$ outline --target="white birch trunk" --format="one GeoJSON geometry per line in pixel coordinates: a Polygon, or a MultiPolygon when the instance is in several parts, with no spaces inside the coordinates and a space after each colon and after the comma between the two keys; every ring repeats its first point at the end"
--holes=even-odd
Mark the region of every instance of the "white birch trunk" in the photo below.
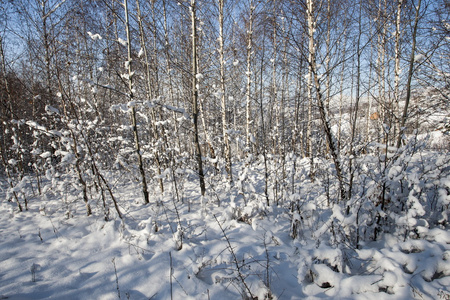
{"type": "Polygon", "coordinates": [[[314,12],[314,7],[313,0],[307,0],[307,5],[309,40],[309,68],[311,79],[314,78],[314,83],[316,92],[318,108],[325,133],[335,167],[337,179],[338,179],[339,185],[340,200],[342,201],[346,200],[347,195],[346,195],[342,173],[341,164],[335,139],[332,133],[324,101],[321,90],[315,57],[315,49],[314,38],[315,24],[313,16],[314,12]]]}
{"type": "Polygon", "coordinates": [[[314,163],[312,138],[312,120],[313,96],[313,62],[315,53],[314,38],[314,33],[315,29],[314,27],[313,4],[313,0],[307,0],[307,15],[308,33],[309,41],[308,48],[309,52],[308,57],[308,75],[307,86],[308,108],[307,133],[306,153],[310,160],[310,175],[312,179],[314,176],[314,163]]]}
{"type": "Polygon", "coordinates": [[[253,13],[255,8],[254,5],[253,0],[250,0],[250,10],[249,23],[247,33],[247,70],[246,75],[247,79],[246,100],[246,146],[249,152],[252,149],[250,136],[251,138],[251,69],[252,53],[253,19],[253,13]]]}
{"type": "MultiPolygon", "coordinates": [[[[132,126],[135,142],[135,149],[138,161],[138,165],[141,177],[142,190],[144,197],[144,203],[147,204],[149,203],[149,197],[147,183],[143,163],[140,146],[136,117],[136,111],[134,105],[131,108],[131,120],[132,126]]],[[[129,19],[128,4],[127,0],[124,0],[125,17],[125,21],[127,40],[127,58],[128,80],[129,98],[130,102],[134,100],[133,89],[133,83],[132,78],[133,74],[132,69],[131,46],[131,40],[129,24],[129,19]]]]}
{"type": "Polygon", "coordinates": [[[400,49],[401,27],[401,12],[403,0],[398,0],[397,7],[396,21],[395,42],[395,58],[394,81],[394,100],[391,114],[393,115],[393,124],[394,130],[393,135],[394,139],[399,130],[399,120],[397,116],[399,116],[399,102],[400,94],[399,96],[400,74],[401,71],[400,66],[400,49]]]}
{"type": "MultiPolygon", "coordinates": [[[[145,78],[147,83],[146,88],[146,93],[147,99],[152,100],[154,93],[152,87],[151,80],[150,65],[147,50],[147,44],[146,44],[141,12],[140,7],[139,0],[136,0],[136,5],[138,24],[139,28],[140,42],[144,55],[145,71],[145,78]]],[[[160,186],[161,193],[164,193],[164,186],[163,179],[161,176],[162,172],[161,171],[161,161],[159,157],[159,151],[156,151],[155,154],[156,165],[157,163],[156,169],[158,177],[159,186],[160,186]]],[[[152,107],[151,112],[151,126],[153,133],[153,137],[157,142],[160,138],[156,124],[156,117],[154,109],[152,107]]]]}
{"type": "Polygon", "coordinates": [[[193,118],[193,127],[195,156],[198,166],[199,186],[200,184],[201,195],[204,196],[206,191],[204,178],[202,158],[201,149],[199,141],[198,126],[198,81],[197,76],[198,72],[197,59],[197,30],[196,7],[196,0],[191,0],[191,22],[192,30],[191,34],[192,42],[192,102],[193,110],[192,114],[193,118]]]}
{"type": "Polygon", "coordinates": [[[416,45],[417,31],[419,19],[419,15],[421,4],[421,0],[418,0],[418,3],[415,7],[415,19],[414,23],[412,40],[411,53],[409,61],[409,68],[406,89],[406,97],[402,115],[401,120],[399,133],[397,141],[397,148],[401,147],[402,140],[402,136],[405,129],[405,125],[408,117],[408,109],[411,96],[411,86],[412,78],[414,71],[414,65],[416,45]]]}
{"type": "Polygon", "coordinates": [[[224,149],[226,164],[226,169],[228,176],[229,182],[233,182],[232,171],[231,151],[230,142],[228,134],[228,126],[226,110],[227,109],[226,102],[225,74],[224,48],[224,11],[223,13],[224,5],[224,0],[218,0],[219,4],[219,43],[220,65],[221,100],[222,116],[222,129],[223,135],[224,149]]]}

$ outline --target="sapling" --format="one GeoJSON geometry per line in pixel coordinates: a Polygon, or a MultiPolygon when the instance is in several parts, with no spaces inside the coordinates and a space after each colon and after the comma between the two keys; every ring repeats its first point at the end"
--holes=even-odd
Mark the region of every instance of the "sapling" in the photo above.
{"type": "Polygon", "coordinates": [[[5,168],[5,172],[7,176],[7,180],[9,184],[10,188],[15,199],[20,212],[24,211],[23,210],[21,203],[20,203],[18,195],[14,189],[13,178],[12,173],[9,166],[10,165],[2,148],[2,144],[0,142],[0,153],[2,161],[3,164],[5,168]]]}
{"type": "Polygon", "coordinates": [[[173,285],[172,281],[173,273],[173,269],[172,256],[170,251],[169,254],[170,270],[170,290],[171,300],[173,300],[173,285]]]}
{"type": "Polygon", "coordinates": [[[183,245],[183,241],[184,229],[183,229],[180,216],[176,201],[175,200],[172,196],[171,198],[173,203],[177,218],[177,224],[178,222],[176,234],[175,232],[174,237],[176,244],[176,246],[177,250],[181,250],[183,245]]]}
{"type": "Polygon", "coordinates": [[[175,279],[175,280],[181,288],[187,297],[188,295],[188,294],[186,290],[185,290],[181,284],[174,275],[173,263],[172,256],[171,252],[169,252],[169,256],[170,272],[170,288],[171,300],[173,300],[173,281],[171,280],[175,279]]]}
{"type": "Polygon", "coordinates": [[[36,274],[40,267],[40,265],[38,264],[33,263],[31,267],[30,266],[31,276],[31,280],[32,282],[36,282],[36,274]]]}
{"type": "Polygon", "coordinates": [[[268,293],[266,296],[267,299],[273,299],[270,287],[271,286],[270,267],[270,257],[268,248],[268,244],[272,241],[277,241],[274,237],[271,232],[269,232],[272,236],[270,237],[268,243],[266,240],[268,232],[265,232],[263,237],[263,241],[265,252],[266,262],[265,266],[265,270],[266,274],[264,282],[266,286],[268,289],[268,293]]]}
{"type": "Polygon", "coordinates": [[[439,290],[438,294],[439,298],[439,299],[450,300],[450,293],[447,292],[443,290],[439,290]]]}
{"type": "Polygon", "coordinates": [[[121,298],[120,293],[119,281],[117,271],[115,260],[115,257],[113,257],[111,261],[114,267],[115,277],[117,293],[118,293],[118,296],[119,300],[121,298]]]}

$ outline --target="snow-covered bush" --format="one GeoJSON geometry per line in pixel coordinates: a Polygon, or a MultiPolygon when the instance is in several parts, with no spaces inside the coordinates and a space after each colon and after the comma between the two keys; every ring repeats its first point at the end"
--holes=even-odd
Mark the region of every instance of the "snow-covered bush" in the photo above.
{"type": "MultiPolygon", "coordinates": [[[[379,238],[383,232],[393,233],[404,238],[419,238],[421,231],[431,228],[446,228],[448,224],[449,191],[448,182],[450,175],[450,156],[446,153],[428,151],[427,140],[419,140],[413,137],[407,145],[394,152],[370,153],[361,157],[356,161],[359,167],[355,169],[355,181],[352,196],[346,204],[346,211],[340,223],[349,240],[353,246],[358,247],[364,242],[379,238]]],[[[379,151],[385,149],[375,148],[373,149],[379,151]]]]}

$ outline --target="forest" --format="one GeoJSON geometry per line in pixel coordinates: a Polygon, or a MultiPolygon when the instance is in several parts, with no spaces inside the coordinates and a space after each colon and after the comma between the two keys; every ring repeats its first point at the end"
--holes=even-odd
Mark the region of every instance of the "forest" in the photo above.
{"type": "Polygon", "coordinates": [[[0,299],[381,299],[450,299],[450,1],[444,0],[0,0],[0,299]]]}

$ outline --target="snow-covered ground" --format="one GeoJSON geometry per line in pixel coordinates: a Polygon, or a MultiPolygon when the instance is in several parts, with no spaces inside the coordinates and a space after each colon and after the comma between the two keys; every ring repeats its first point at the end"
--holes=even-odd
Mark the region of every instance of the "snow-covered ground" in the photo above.
{"type": "MultiPolygon", "coordinates": [[[[245,185],[246,206],[241,195],[227,192],[226,184],[209,189],[209,195],[203,199],[198,196],[196,180],[186,181],[183,186],[183,202],[174,201],[170,190],[162,198],[155,190],[150,205],[143,205],[138,185],[122,183],[114,189],[124,216],[123,222],[117,217],[110,221],[105,221],[99,205],[92,201],[94,215],[86,217],[84,205],[75,194],[69,193],[65,197],[45,196],[30,198],[28,211],[18,212],[15,203],[5,201],[6,187],[2,185],[0,209],[0,299],[241,299],[251,294],[259,299],[450,299],[450,232],[443,228],[428,229],[420,225],[415,239],[397,234],[385,234],[376,241],[361,241],[359,250],[344,240],[338,243],[332,239],[346,226],[334,226],[330,220],[344,224],[356,221],[339,214],[339,204],[328,203],[318,187],[320,182],[311,183],[299,173],[296,192],[276,205],[266,206],[264,197],[258,193],[263,179],[262,168],[246,169],[242,166],[237,184],[245,185]],[[300,205],[299,213],[292,213],[289,202],[300,205]],[[297,223],[296,238],[292,238],[292,225],[297,223]]],[[[299,160],[298,170],[308,167],[308,160],[299,160]]]]}

